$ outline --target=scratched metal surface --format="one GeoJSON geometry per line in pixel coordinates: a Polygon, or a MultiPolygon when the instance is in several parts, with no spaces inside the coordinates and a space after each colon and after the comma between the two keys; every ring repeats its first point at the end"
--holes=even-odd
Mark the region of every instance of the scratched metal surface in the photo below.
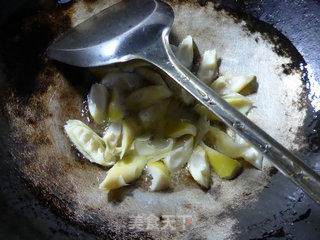
{"type": "MultiPolygon", "coordinates": [[[[63,179],[69,181],[69,176],[61,173],[62,168],[56,160],[58,167],[38,162],[32,167],[33,160],[22,162],[18,152],[35,153],[38,160],[45,159],[49,153],[49,148],[42,150],[52,143],[51,139],[61,135],[48,137],[46,133],[49,125],[44,125],[39,134],[34,134],[34,124],[39,130],[39,122],[52,117],[59,107],[47,96],[48,86],[52,86],[52,76],[56,76],[56,67],[68,81],[57,87],[66,89],[59,93],[58,105],[65,105],[69,114],[59,112],[62,121],[73,116],[80,117],[71,111],[77,109],[79,102],[69,99],[70,95],[82,97],[91,82],[77,82],[81,75],[77,70],[71,73],[62,66],[51,66],[37,78],[37,69],[42,69],[43,63],[37,57],[53,37],[54,33],[63,31],[98,9],[93,0],[83,4],[84,10],[81,14],[76,14],[71,6],[63,6],[50,10],[56,6],[48,1],[42,1],[43,11],[51,11],[50,17],[39,14],[36,19],[30,18],[23,22],[23,34],[19,37],[25,37],[21,47],[12,52],[1,50],[2,56],[8,57],[12,56],[9,76],[19,79],[22,86],[15,91],[24,98],[12,98],[10,90],[6,89],[10,103],[14,117],[11,122],[21,119],[21,124],[27,123],[30,138],[26,141],[8,141],[8,123],[2,121],[1,133],[3,142],[1,154],[2,158],[8,160],[8,164],[3,161],[1,171],[2,188],[1,194],[3,203],[0,208],[6,213],[1,216],[2,226],[0,234],[8,239],[21,235],[23,239],[65,239],[72,238],[87,239],[120,237],[134,238],[147,237],[149,233],[132,233],[116,229],[99,231],[98,227],[105,223],[116,227],[120,222],[104,222],[78,217],[79,206],[71,192],[61,191],[63,179]],[[57,215],[78,225],[76,227],[68,224],[48,211],[47,206],[57,215]],[[26,66],[12,64],[17,56],[21,56],[21,63],[30,64],[26,66]],[[20,174],[24,184],[20,185],[15,177],[20,174]],[[25,186],[38,197],[35,200],[25,186]],[[35,94],[35,87],[37,96],[43,98],[32,98],[35,94]],[[61,14],[61,8],[65,10],[65,14],[61,14]],[[29,172],[24,170],[30,165],[29,172]],[[27,100],[31,95],[32,101],[27,100]],[[38,47],[34,46],[36,40],[38,47]]],[[[244,199],[249,201],[244,209],[235,204],[223,205],[225,209],[218,215],[213,214],[223,225],[205,223],[204,228],[208,229],[217,226],[212,231],[226,232],[221,238],[231,236],[242,239],[255,238],[266,239],[274,237],[293,239],[318,239],[319,235],[319,208],[315,205],[280,174],[276,174],[268,185],[269,176],[268,174],[257,188],[258,193],[263,188],[256,201],[256,193],[244,199]]],[[[281,3],[273,2],[267,3],[250,1],[246,3],[239,1],[235,4],[231,2],[223,2],[236,12],[232,14],[221,13],[223,20],[230,24],[229,18],[236,19],[247,17],[237,11],[239,7],[258,18],[271,23],[289,37],[315,74],[315,79],[308,75],[311,87],[315,86],[318,72],[317,66],[319,47],[317,31],[311,31],[319,26],[312,21],[307,21],[307,16],[317,20],[319,6],[317,2],[306,3],[302,1],[291,3],[285,2],[281,3]],[[278,10],[294,7],[304,18],[293,17],[278,10]],[[297,27],[306,33],[302,37],[295,32],[297,27]]],[[[284,134],[276,135],[287,145],[297,149],[303,158],[308,158],[315,168],[319,168],[317,161],[317,132],[318,124],[311,107],[317,107],[315,97],[309,101],[303,101],[309,97],[301,90],[297,80],[305,71],[299,72],[299,76],[290,70],[305,62],[289,41],[267,25],[247,19],[247,32],[250,36],[258,31],[262,32],[260,41],[266,39],[278,56],[268,55],[279,62],[283,61],[283,56],[288,61],[280,72],[283,79],[293,79],[294,92],[299,88],[297,100],[302,103],[301,112],[292,117],[295,121],[289,123],[297,130],[299,121],[303,120],[305,127],[294,133],[291,140],[286,142],[284,134]],[[280,41],[273,37],[280,36],[280,41]]],[[[197,40],[200,52],[211,45],[210,40],[218,44],[217,49],[223,53],[226,62],[221,71],[228,71],[235,61],[228,61],[228,52],[224,53],[223,41],[228,40],[227,35],[220,37],[212,36],[207,40],[208,35],[197,30],[182,13],[189,11],[193,13],[200,12],[198,19],[207,19],[213,15],[218,19],[220,8],[214,8],[210,5],[205,6],[215,12],[182,2],[175,2],[175,10],[179,12],[177,20],[185,24],[197,40]]],[[[79,181],[92,165],[83,162],[71,161],[67,163],[73,167],[81,166],[73,182],[79,181]]],[[[12,37],[9,48],[20,42],[11,25],[1,29],[12,37]]],[[[187,31],[178,27],[173,31],[179,40],[187,31]]],[[[221,185],[216,185],[210,193],[219,194],[219,187],[228,190],[221,185]]],[[[261,113],[257,112],[253,116],[259,122],[261,113]]],[[[96,191],[90,183],[86,191],[96,191]]],[[[296,105],[290,102],[283,106],[289,108],[296,105]]],[[[193,236],[189,234],[186,238],[199,238],[201,234],[193,236]]],[[[22,131],[17,128],[13,130],[17,135],[22,131]]],[[[286,92],[286,88],[280,89],[278,93],[286,92]]],[[[185,236],[174,233],[171,237],[185,236]]],[[[99,213],[92,218],[101,219],[99,213]]],[[[223,203],[223,200],[216,199],[216,203],[223,203]]],[[[239,21],[233,23],[238,27],[239,21]]],[[[5,84],[4,80],[4,74],[1,84],[5,84]]],[[[272,53],[264,49],[264,53],[272,53]]],[[[207,222],[201,218],[199,222],[207,222]]],[[[28,154],[22,159],[27,160],[28,154]]],[[[85,211],[81,216],[87,216],[85,211]]],[[[246,71],[238,68],[239,72],[246,71]]],[[[310,92],[317,89],[313,87],[310,92]]],[[[64,149],[61,145],[58,149],[64,149]]],[[[298,109],[293,107],[293,111],[298,109]]]]}

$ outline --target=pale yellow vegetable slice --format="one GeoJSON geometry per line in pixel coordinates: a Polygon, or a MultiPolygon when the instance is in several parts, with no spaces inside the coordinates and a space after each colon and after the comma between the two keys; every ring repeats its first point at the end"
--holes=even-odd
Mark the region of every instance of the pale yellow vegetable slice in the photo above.
{"type": "MultiPolygon", "coordinates": [[[[193,41],[191,36],[187,36],[179,45],[179,47],[172,45],[173,44],[170,45],[172,50],[178,59],[183,65],[189,69],[191,69],[194,55],[193,50],[193,41]]],[[[192,104],[194,101],[194,97],[185,90],[180,86],[176,86],[171,84],[170,87],[173,88],[176,93],[182,101],[184,104],[188,105],[192,104]]]]}
{"type": "Polygon", "coordinates": [[[140,110],[144,108],[148,107],[154,104],[171,96],[172,96],[172,92],[165,86],[161,85],[153,85],[155,86],[150,86],[139,89],[131,93],[126,99],[126,105],[129,110],[140,110]]]}
{"type": "Polygon", "coordinates": [[[210,121],[208,121],[206,116],[200,116],[197,123],[197,134],[195,138],[195,146],[199,144],[203,139],[206,135],[209,130],[210,126],[210,121]]]}
{"type": "MultiPolygon", "coordinates": [[[[223,96],[224,100],[225,100],[235,108],[243,114],[246,115],[251,108],[252,106],[252,102],[247,98],[237,93],[233,93],[231,94],[230,94],[223,96]]],[[[220,121],[220,119],[214,114],[210,111],[204,106],[200,104],[196,104],[194,108],[195,112],[196,112],[202,116],[206,116],[209,119],[213,121],[220,121]]]]}
{"type": "Polygon", "coordinates": [[[245,149],[241,155],[241,157],[258,169],[261,170],[262,168],[263,158],[262,154],[255,149],[246,142],[239,136],[237,134],[236,138],[236,142],[240,144],[244,145],[248,148],[247,149],[246,151],[245,149]]]}
{"type": "Polygon", "coordinates": [[[217,150],[222,153],[232,158],[242,158],[253,165],[254,166],[259,169],[261,169],[262,165],[262,155],[248,144],[243,141],[242,142],[242,143],[237,142],[231,137],[226,133],[215,127],[210,127],[210,130],[207,135],[207,139],[206,140],[211,144],[209,145],[214,145],[217,150]]]}
{"type": "Polygon", "coordinates": [[[122,122],[120,121],[115,121],[117,122],[113,122],[108,126],[107,126],[103,134],[103,139],[105,143],[107,148],[111,149],[115,149],[118,145],[120,141],[121,137],[122,129],[122,122]]]}
{"type": "Polygon", "coordinates": [[[248,147],[248,149],[242,153],[241,157],[252,165],[256,168],[260,170],[262,170],[262,166],[263,160],[262,154],[260,153],[252,147],[248,147]]]}
{"type": "Polygon", "coordinates": [[[209,50],[204,53],[197,75],[199,78],[201,80],[207,84],[210,85],[213,80],[216,76],[218,71],[218,61],[217,54],[215,50],[209,50]]]}
{"type": "Polygon", "coordinates": [[[208,159],[213,169],[221,178],[228,179],[232,179],[236,177],[240,172],[242,168],[242,166],[240,162],[225,155],[224,155],[213,149],[204,144],[202,144],[202,146],[206,152],[208,157],[208,159]]]}
{"type": "Polygon", "coordinates": [[[118,71],[114,72],[111,72],[106,74],[100,83],[110,89],[117,88],[118,90],[125,91],[132,91],[142,87],[145,85],[143,80],[138,74],[134,73],[130,73],[118,71]]]}
{"type": "Polygon", "coordinates": [[[198,145],[193,151],[189,160],[188,165],[188,169],[191,175],[197,183],[201,185],[203,187],[207,188],[209,187],[210,173],[210,167],[207,159],[207,155],[205,151],[202,147],[198,145]]]}
{"type": "Polygon", "coordinates": [[[125,186],[139,178],[141,175],[143,170],[147,163],[147,159],[145,157],[141,156],[135,156],[129,155],[122,159],[117,162],[108,172],[106,177],[100,185],[99,188],[102,190],[108,190],[120,188],[120,187],[125,186]]]}
{"type": "Polygon", "coordinates": [[[253,104],[252,103],[248,98],[238,93],[233,93],[223,96],[224,99],[235,108],[243,114],[246,115],[252,107],[253,104]]]}
{"type": "MultiPolygon", "coordinates": [[[[194,56],[193,47],[193,40],[191,36],[189,35],[180,43],[178,48],[175,51],[176,56],[178,59],[186,68],[191,69],[193,61],[194,56]]],[[[194,102],[194,99],[192,95],[191,95],[186,91],[182,88],[180,86],[178,93],[178,94],[180,98],[184,103],[188,105],[194,102]]]]}
{"type": "Polygon", "coordinates": [[[152,182],[150,188],[151,191],[159,191],[168,188],[170,184],[170,172],[166,166],[162,161],[158,161],[154,162],[151,162],[147,164],[147,170],[149,174],[150,174],[152,178],[152,182]]]}
{"type": "Polygon", "coordinates": [[[197,128],[192,124],[188,122],[181,120],[170,120],[166,126],[165,133],[166,138],[167,137],[174,138],[178,138],[185,135],[190,135],[195,136],[197,133],[197,128]]]}
{"type": "Polygon", "coordinates": [[[85,124],[78,120],[68,120],[64,127],[65,131],[72,142],[75,146],[89,161],[105,166],[109,166],[113,163],[110,163],[106,160],[104,155],[105,151],[105,144],[102,138],[98,135],[91,129],[85,124]]]}
{"type": "Polygon", "coordinates": [[[210,129],[206,137],[206,141],[211,145],[215,147],[216,150],[232,158],[236,158],[241,156],[242,153],[246,147],[245,145],[237,143],[226,133],[219,129],[215,127],[210,127],[210,129]]]}
{"type": "Polygon", "coordinates": [[[193,137],[187,137],[189,138],[182,139],[177,142],[174,147],[172,151],[167,154],[164,159],[164,162],[170,171],[173,172],[178,170],[185,166],[189,159],[192,153],[193,147],[193,137]]]}
{"type": "Polygon", "coordinates": [[[193,40],[191,36],[189,35],[179,44],[178,49],[176,55],[178,59],[186,68],[190,69],[192,65],[194,55],[193,48],[193,40]]]}
{"type": "Polygon", "coordinates": [[[148,131],[157,129],[160,133],[163,132],[164,128],[166,124],[165,117],[167,110],[168,105],[170,100],[166,99],[168,100],[164,100],[152,105],[152,106],[145,108],[140,111],[138,115],[141,122],[145,130],[148,131]]]}
{"type": "Polygon", "coordinates": [[[96,83],[91,86],[90,92],[88,96],[88,108],[90,113],[92,117],[96,122],[100,124],[106,121],[107,114],[108,92],[105,86],[101,84],[96,83]]]}
{"type": "Polygon", "coordinates": [[[221,95],[225,95],[233,93],[238,93],[242,90],[257,77],[253,76],[221,76],[212,83],[211,86],[215,91],[221,95]]]}
{"type": "Polygon", "coordinates": [[[145,130],[149,131],[150,130],[155,127],[155,124],[158,118],[158,104],[155,104],[147,108],[141,110],[138,115],[145,130]]]}
{"type": "Polygon", "coordinates": [[[107,116],[107,120],[110,122],[114,122],[119,120],[123,118],[125,113],[123,105],[121,103],[121,98],[119,90],[115,88],[112,89],[111,99],[109,104],[107,116]]]}
{"type": "Polygon", "coordinates": [[[103,134],[103,139],[106,145],[105,155],[105,159],[109,162],[111,163],[115,163],[117,160],[117,155],[119,154],[119,150],[117,148],[118,144],[120,143],[122,130],[122,124],[121,120],[120,120],[110,124],[105,130],[103,134]]]}
{"type": "Polygon", "coordinates": [[[143,78],[148,81],[155,85],[166,85],[163,79],[160,74],[150,68],[146,67],[140,67],[135,70],[135,72],[143,78]]]}
{"type": "Polygon", "coordinates": [[[205,117],[210,120],[213,121],[220,121],[220,119],[213,113],[204,106],[203,105],[198,103],[194,107],[194,111],[200,115],[201,117],[205,117]]]}
{"type": "Polygon", "coordinates": [[[158,155],[169,152],[173,149],[174,141],[172,138],[164,139],[152,139],[154,140],[148,139],[142,139],[136,138],[134,142],[134,151],[135,151],[137,155],[146,155],[151,156],[158,155]]]}
{"type": "Polygon", "coordinates": [[[121,160],[128,151],[130,149],[136,135],[138,131],[138,126],[133,118],[127,118],[122,121],[122,141],[121,146],[119,149],[120,155],[121,160]]]}
{"type": "Polygon", "coordinates": [[[187,105],[192,105],[190,104],[194,103],[194,97],[192,95],[182,88],[180,88],[179,96],[182,101],[187,105]]]}

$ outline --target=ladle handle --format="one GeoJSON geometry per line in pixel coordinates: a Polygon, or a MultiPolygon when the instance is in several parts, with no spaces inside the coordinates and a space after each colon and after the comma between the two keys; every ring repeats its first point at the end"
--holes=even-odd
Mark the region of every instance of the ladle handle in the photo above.
{"type": "Polygon", "coordinates": [[[153,52],[145,59],[160,68],[213,113],[216,115],[227,125],[259,151],[273,163],[276,168],[290,179],[320,205],[320,176],[301,160],[289,151],[250,120],[234,108],[222,98],[212,89],[200,80],[180,63],[176,58],[169,45],[168,37],[165,33],[162,40],[158,47],[154,47],[153,52]]]}

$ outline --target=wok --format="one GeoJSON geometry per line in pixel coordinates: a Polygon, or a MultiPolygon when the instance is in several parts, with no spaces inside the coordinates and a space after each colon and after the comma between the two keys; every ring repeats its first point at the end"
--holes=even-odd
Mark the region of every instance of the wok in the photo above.
{"type": "MultiPolygon", "coordinates": [[[[267,239],[275,237],[291,239],[318,239],[320,235],[319,222],[320,208],[291,183],[267,165],[263,173],[254,175],[246,174],[254,181],[233,182],[231,188],[215,179],[214,184],[208,192],[199,192],[186,176],[186,186],[179,186],[171,193],[157,197],[161,206],[161,199],[170,199],[175,196],[183,196],[187,193],[200,198],[198,206],[196,199],[186,201],[182,197],[176,211],[193,215],[197,224],[185,232],[159,233],[132,231],[126,228],[127,220],[125,213],[137,214],[133,208],[142,209],[139,202],[132,201],[137,198],[155,200],[154,196],[144,196],[143,189],[135,191],[129,188],[109,204],[105,195],[97,190],[97,184],[106,171],[93,166],[82,159],[75,157],[75,152],[67,146],[61,134],[63,122],[69,118],[82,118],[77,110],[92,81],[87,71],[70,67],[49,61],[43,54],[49,43],[60,34],[100,9],[97,5],[112,1],[78,1],[74,3],[57,4],[53,1],[4,1],[1,16],[1,124],[1,211],[1,235],[8,239],[18,236],[24,239],[51,239],[168,238],[204,239],[202,232],[210,231],[212,239],[267,239]],[[209,208],[212,202],[221,209],[209,208]],[[74,183],[73,189],[63,184],[74,183]],[[250,184],[242,189],[243,183],[250,184]],[[89,205],[98,202],[102,205],[89,205]],[[94,200],[90,196],[99,197],[94,200]],[[124,211],[116,210],[124,207],[124,211]],[[232,193],[235,188],[237,195],[232,193]]],[[[258,97],[266,87],[272,95],[264,95],[268,109],[275,109],[267,104],[283,106],[284,117],[278,117],[274,111],[258,108],[252,117],[267,129],[279,125],[273,133],[281,142],[294,150],[316,170],[320,169],[318,149],[318,104],[319,48],[319,14],[320,6],[317,1],[283,2],[272,1],[262,2],[223,1],[219,4],[172,1],[177,18],[172,41],[177,42],[185,34],[193,34],[200,52],[216,43],[226,63],[221,70],[233,67],[241,72],[242,65],[230,60],[232,55],[227,51],[234,42],[229,43],[225,40],[236,35],[227,35],[236,31],[245,34],[237,39],[242,44],[233,50],[241,56],[240,47],[245,48],[252,39],[266,55],[252,56],[265,58],[265,62],[276,60],[275,72],[279,75],[269,85],[259,81],[258,97]],[[219,32],[205,32],[200,29],[209,29],[214,23],[224,23],[219,32]],[[265,120],[260,116],[266,112],[265,120]],[[186,17],[189,12],[194,18],[186,17]],[[280,100],[273,103],[270,99],[280,100]]],[[[162,215],[162,211],[151,206],[148,211],[162,215]]],[[[248,58],[248,65],[262,74],[263,69],[255,69],[248,58]]],[[[168,213],[174,209],[169,203],[168,213]]],[[[262,101],[258,101],[258,106],[264,106],[262,101]]],[[[235,59],[247,59],[245,55],[235,59]]]]}

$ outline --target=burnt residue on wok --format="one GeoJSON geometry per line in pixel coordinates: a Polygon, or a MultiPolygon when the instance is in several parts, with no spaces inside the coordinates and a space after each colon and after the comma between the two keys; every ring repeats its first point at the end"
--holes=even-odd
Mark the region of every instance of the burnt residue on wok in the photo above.
{"type": "MultiPolygon", "coordinates": [[[[45,92],[50,86],[50,80],[55,69],[59,69],[71,83],[79,87],[80,91],[87,88],[94,79],[90,79],[82,70],[49,61],[45,56],[44,52],[49,43],[59,35],[69,29],[71,25],[70,16],[71,12],[70,8],[74,1],[59,1],[41,0],[26,4],[11,16],[0,28],[1,35],[7,37],[0,40],[2,46],[0,53],[4,63],[1,67],[8,80],[7,87],[1,90],[1,114],[8,120],[8,113],[4,109],[3,103],[15,101],[12,115],[24,116],[28,124],[36,126],[46,115],[41,102],[32,102],[33,107],[37,109],[39,114],[31,117],[20,107],[30,103],[32,94],[45,92]]],[[[265,38],[273,43],[278,54],[288,56],[293,60],[290,64],[283,66],[283,73],[290,74],[292,70],[301,73],[301,78],[307,85],[309,81],[307,68],[300,68],[307,65],[297,50],[287,38],[271,26],[250,17],[242,12],[244,1],[237,1],[236,8],[233,1],[224,2],[216,5],[216,10],[225,9],[238,21],[242,19],[246,21],[249,34],[258,30],[265,38]]],[[[308,115],[305,121],[305,126],[300,132],[296,140],[305,145],[304,151],[299,153],[303,156],[310,156],[310,151],[318,154],[319,133],[313,129],[319,129],[320,123],[318,116],[309,101],[308,106],[308,115]]],[[[16,168],[17,173],[32,192],[47,206],[55,212],[69,221],[73,211],[67,212],[64,203],[60,202],[59,197],[45,191],[41,187],[32,185],[16,168]]],[[[10,149],[17,151],[21,148],[28,147],[28,151],[36,151],[35,147],[23,138],[18,141],[8,142],[6,146],[10,149]]],[[[147,233],[136,234],[128,232],[119,233],[110,231],[104,235],[108,237],[149,238],[147,233]]],[[[266,232],[261,234],[263,240],[269,237],[281,237],[287,235],[281,226],[270,233],[266,226],[266,232]]],[[[97,232],[90,219],[82,223],[81,227],[85,230],[99,235],[102,232],[97,232]]],[[[42,144],[47,141],[49,145],[51,140],[44,136],[39,136],[35,143],[42,144]]],[[[298,203],[303,197],[301,191],[293,202],[298,203]]],[[[310,90],[306,88],[306,92],[299,101],[305,101],[310,90]]],[[[93,0],[84,1],[89,9],[93,0]]],[[[294,211],[296,204],[288,206],[294,211]]],[[[257,226],[264,228],[267,224],[263,223],[257,226]]],[[[199,1],[201,5],[205,6],[206,1],[199,1]]],[[[12,151],[10,158],[17,158],[12,151]]],[[[256,10],[256,18],[259,14],[260,9],[256,10]]],[[[296,215],[296,220],[302,217],[296,215]]],[[[95,221],[100,221],[98,216],[95,221]]],[[[308,216],[309,213],[301,216],[308,216]]],[[[85,90],[81,93],[85,95],[85,90]]]]}

